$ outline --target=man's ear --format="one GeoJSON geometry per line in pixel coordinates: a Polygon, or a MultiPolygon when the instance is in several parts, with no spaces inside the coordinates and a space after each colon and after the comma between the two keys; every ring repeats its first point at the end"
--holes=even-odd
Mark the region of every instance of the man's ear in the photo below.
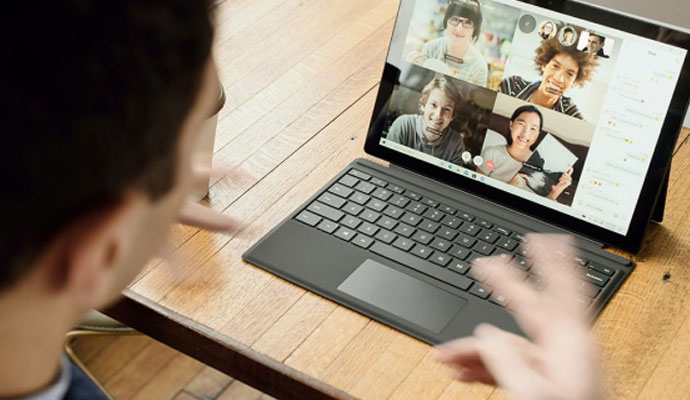
{"type": "Polygon", "coordinates": [[[67,291],[76,307],[86,309],[93,308],[98,305],[115,273],[116,268],[131,250],[137,227],[141,222],[146,201],[142,195],[128,195],[100,206],[78,217],[61,232],[56,240],[56,256],[51,281],[55,284],[57,290],[67,291]]]}

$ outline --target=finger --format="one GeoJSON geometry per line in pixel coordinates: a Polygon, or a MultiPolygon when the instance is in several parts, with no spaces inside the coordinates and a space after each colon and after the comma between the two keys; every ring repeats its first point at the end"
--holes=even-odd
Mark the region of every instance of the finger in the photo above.
{"type": "Polygon", "coordinates": [[[577,278],[571,272],[577,268],[574,260],[575,254],[573,239],[566,235],[530,235],[526,236],[528,243],[536,248],[532,258],[537,271],[544,271],[544,295],[556,300],[556,302],[551,301],[549,309],[555,314],[560,314],[565,310],[580,315],[581,308],[576,299],[578,294],[577,286],[578,282],[577,278]]]}
{"type": "Polygon", "coordinates": [[[574,170],[572,166],[569,166],[569,168],[567,172],[565,173],[569,176],[571,176],[573,174],[574,170]]]}
{"type": "Polygon", "coordinates": [[[206,167],[199,163],[193,163],[192,170],[193,174],[193,178],[195,182],[208,182],[212,178],[228,177],[232,177],[240,175],[235,168],[226,167],[222,166],[206,167]]]}
{"type": "Polygon", "coordinates": [[[523,281],[523,277],[517,272],[517,268],[506,262],[495,257],[476,259],[472,264],[472,268],[481,268],[485,270],[486,277],[485,283],[494,288],[494,291],[506,297],[509,309],[522,329],[530,336],[534,333],[536,328],[542,325],[541,313],[534,311],[540,309],[542,305],[541,295],[529,285],[523,281]]]}
{"type": "Polygon", "coordinates": [[[439,345],[434,350],[435,359],[448,365],[455,370],[453,374],[455,379],[465,382],[479,382],[487,384],[495,385],[495,381],[484,365],[479,355],[476,343],[477,339],[473,337],[466,337],[439,345]]]}
{"type": "Polygon", "coordinates": [[[480,356],[486,368],[498,385],[513,393],[518,398],[524,399],[539,398],[551,398],[545,395],[554,393],[551,383],[533,370],[529,363],[512,344],[502,335],[500,330],[490,325],[479,325],[475,331],[475,335],[478,340],[477,345],[480,356]]]}
{"type": "Polygon", "coordinates": [[[183,206],[178,217],[178,222],[187,225],[214,231],[231,231],[234,227],[238,225],[234,219],[210,208],[198,203],[191,201],[187,201],[183,206]]]}

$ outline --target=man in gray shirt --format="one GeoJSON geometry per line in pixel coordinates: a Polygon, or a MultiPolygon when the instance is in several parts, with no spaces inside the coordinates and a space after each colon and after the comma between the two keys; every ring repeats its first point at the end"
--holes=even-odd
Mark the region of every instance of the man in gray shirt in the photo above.
{"type": "Polygon", "coordinates": [[[447,78],[433,79],[424,87],[420,101],[421,114],[402,115],[394,121],[388,132],[387,139],[425,153],[435,157],[458,165],[462,164],[462,154],[465,148],[462,136],[459,132],[452,130],[449,125],[457,115],[456,113],[462,100],[460,93],[453,83],[447,78]]]}

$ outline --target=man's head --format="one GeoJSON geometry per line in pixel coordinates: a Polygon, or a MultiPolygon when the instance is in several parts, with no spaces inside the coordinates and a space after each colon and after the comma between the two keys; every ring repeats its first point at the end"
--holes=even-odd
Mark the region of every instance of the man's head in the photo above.
{"type": "Polygon", "coordinates": [[[455,116],[461,102],[462,98],[457,88],[451,81],[445,78],[431,80],[422,91],[422,95],[420,99],[420,108],[424,118],[423,130],[426,138],[430,141],[439,140],[455,116]]]}
{"type": "Polygon", "coordinates": [[[599,52],[603,47],[606,39],[604,36],[593,33],[590,33],[588,39],[587,51],[590,53],[595,54],[599,52]]]}
{"type": "Polygon", "coordinates": [[[515,110],[510,119],[509,125],[510,129],[510,135],[507,140],[509,146],[514,145],[523,148],[530,148],[536,141],[543,127],[543,115],[535,106],[529,105],[519,107],[515,110]]]}
{"type": "Polygon", "coordinates": [[[444,18],[443,25],[447,37],[455,39],[467,39],[476,42],[479,36],[483,19],[479,2],[476,0],[451,1],[447,8],[444,18]]]}
{"type": "Polygon", "coordinates": [[[194,144],[196,132],[215,104],[214,69],[209,57],[213,33],[207,2],[192,0],[66,0],[50,2],[42,7],[16,6],[2,18],[3,48],[7,55],[0,68],[3,89],[0,93],[0,152],[0,177],[6,187],[0,211],[0,298],[26,279],[40,275],[53,290],[73,290],[76,301],[87,308],[105,304],[129,282],[162,241],[190,188],[189,153],[194,144]]]}
{"type": "Polygon", "coordinates": [[[560,96],[564,94],[574,85],[582,87],[586,83],[592,79],[592,74],[594,69],[598,64],[597,60],[590,53],[578,51],[575,46],[562,46],[557,39],[553,38],[554,39],[544,40],[536,50],[535,65],[542,75],[542,83],[540,87],[544,94],[550,96],[560,96]]]}

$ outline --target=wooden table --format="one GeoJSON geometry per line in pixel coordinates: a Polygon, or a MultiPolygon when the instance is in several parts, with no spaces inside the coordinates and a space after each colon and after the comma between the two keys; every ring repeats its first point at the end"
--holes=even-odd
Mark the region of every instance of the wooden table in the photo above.
{"type": "MultiPolygon", "coordinates": [[[[108,313],[153,337],[273,396],[284,398],[338,398],[481,399],[501,396],[493,387],[455,383],[446,368],[433,360],[430,346],[304,290],[242,261],[241,254],[353,159],[364,155],[363,145],[397,9],[397,0],[283,0],[228,0],[218,7],[215,55],[228,100],[219,117],[214,164],[232,168],[230,176],[212,181],[208,203],[238,220],[236,233],[216,234],[176,225],[171,236],[173,266],[153,260],[125,292],[125,299],[108,313]]],[[[690,234],[690,174],[690,131],[685,129],[679,142],[671,175],[666,222],[650,227],[642,251],[634,258],[638,267],[597,321],[594,328],[614,393],[621,398],[688,398],[690,394],[690,234]]]]}

